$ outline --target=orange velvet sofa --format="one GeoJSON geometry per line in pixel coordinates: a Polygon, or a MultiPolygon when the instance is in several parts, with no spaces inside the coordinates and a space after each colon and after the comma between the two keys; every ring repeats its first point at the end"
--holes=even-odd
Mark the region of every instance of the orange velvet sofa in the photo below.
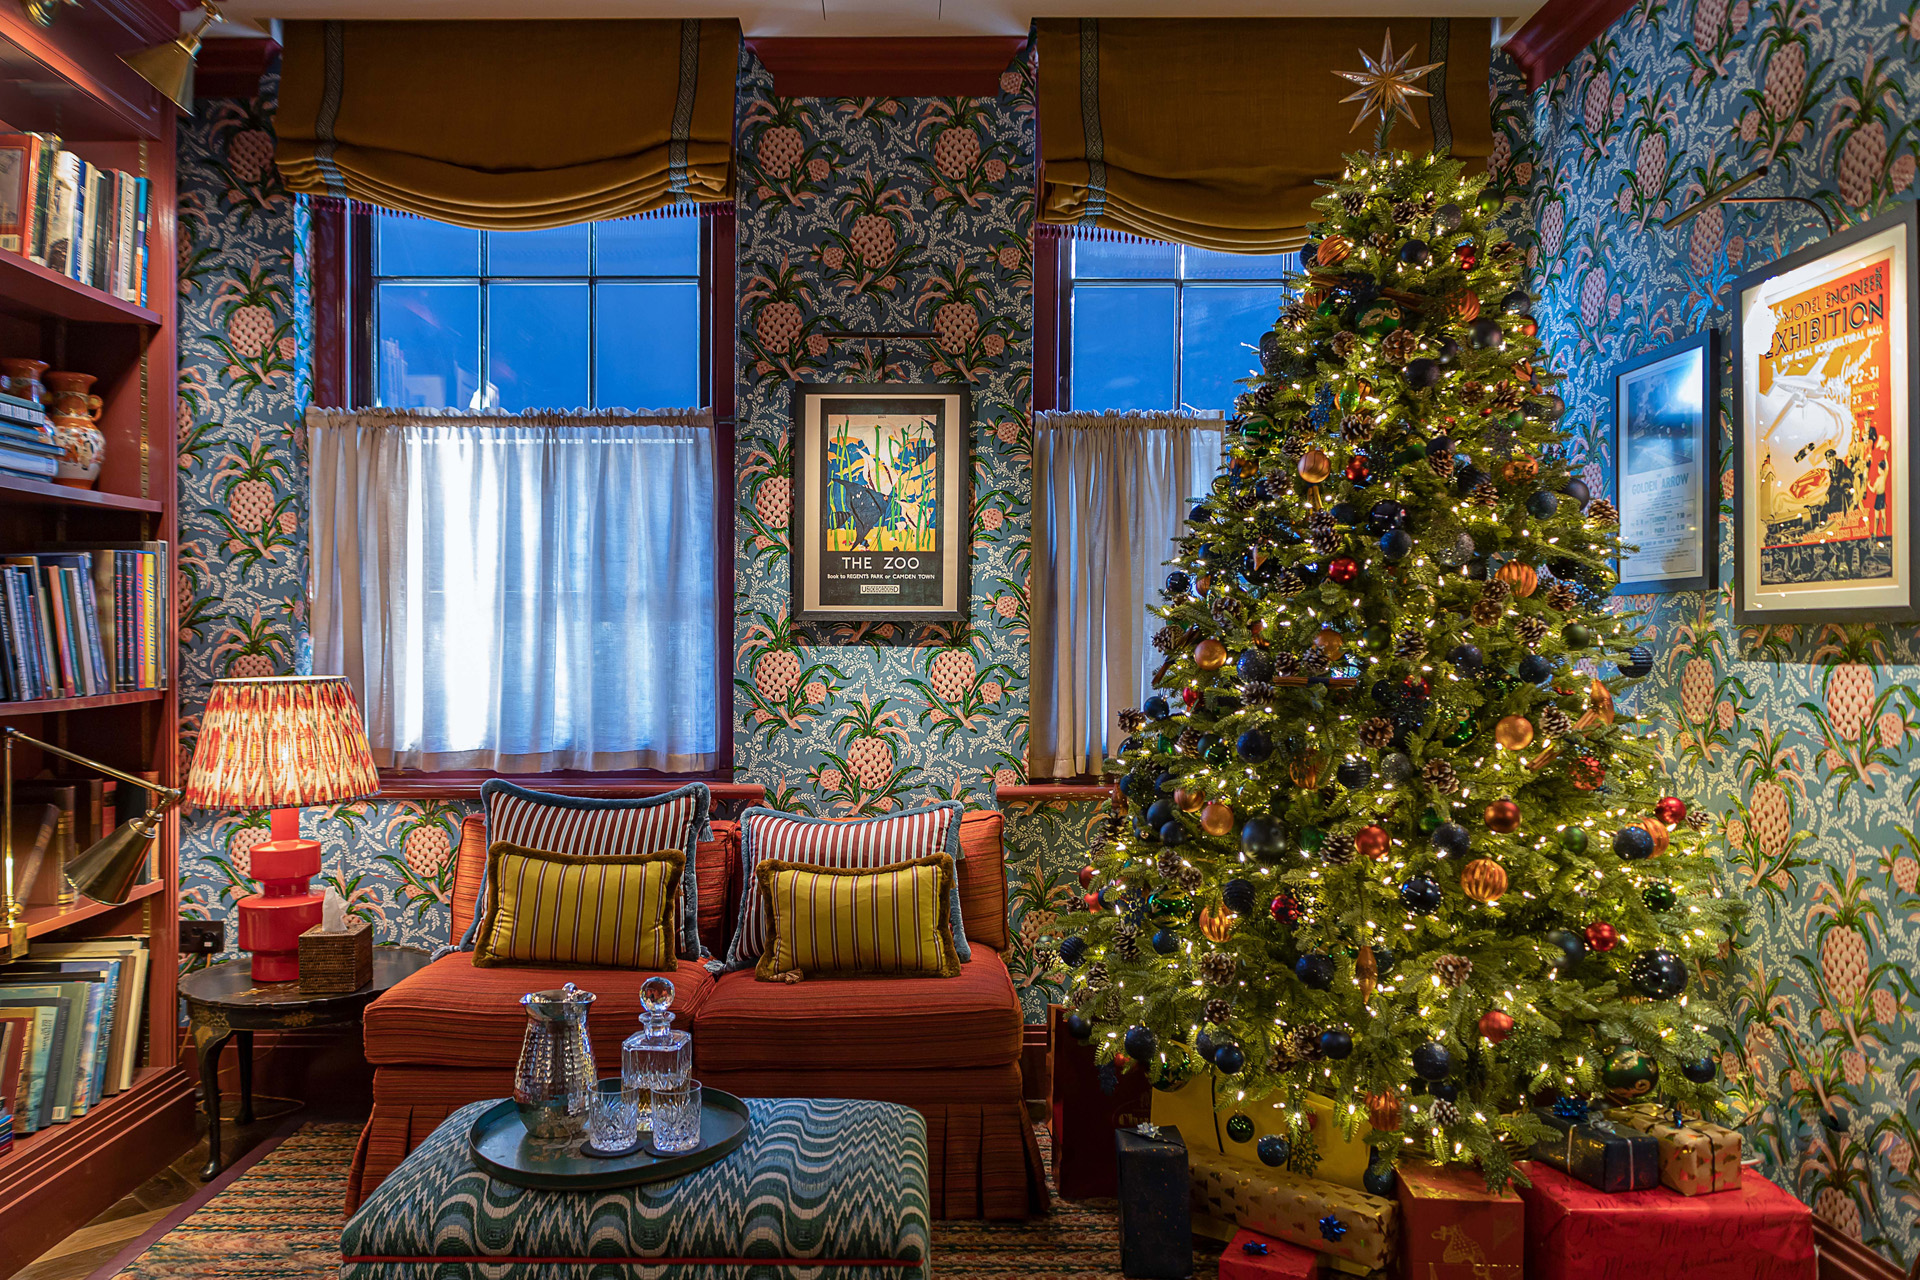
{"type": "MultiPolygon", "coordinates": [[[[1040,1151],[1025,1109],[1021,1076],[1022,1008],[1001,954],[1009,943],[1001,814],[982,810],[964,815],[959,877],[963,920],[973,956],[955,979],[815,979],[796,984],[761,982],[750,969],[714,977],[701,962],[681,960],[675,973],[674,1025],[692,1031],[696,1079],[740,1096],[857,1098],[911,1105],[927,1118],[931,1207],[937,1217],[1013,1219],[1048,1209],[1040,1151]]],[[[375,1068],[373,1109],[356,1149],[347,1192],[348,1214],[450,1113],[471,1101],[509,1095],[525,1022],[519,996],[570,981],[596,993],[588,1027],[602,1075],[618,1073],[621,1042],[638,1027],[640,972],[472,966],[470,953],[455,951],[382,994],[364,1014],[365,1055],[375,1068]]],[[[718,821],[696,855],[702,941],[714,955],[724,955],[740,895],[740,832],[736,823],[718,821]]],[[[475,814],[464,822],[453,891],[451,937],[460,938],[474,916],[486,849],[484,818],[475,814]]]]}

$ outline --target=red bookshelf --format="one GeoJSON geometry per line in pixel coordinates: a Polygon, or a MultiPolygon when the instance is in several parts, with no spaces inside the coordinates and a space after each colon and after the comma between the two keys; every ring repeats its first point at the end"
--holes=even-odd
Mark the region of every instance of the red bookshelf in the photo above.
{"type": "MultiPolygon", "coordinates": [[[[176,450],[175,111],[118,57],[174,35],[183,3],[172,0],[92,0],[64,7],[52,28],[36,27],[18,5],[0,4],[0,122],[6,130],[52,132],[89,162],[146,177],[152,183],[147,307],[138,306],[39,266],[23,256],[0,251],[0,356],[28,356],[96,375],[107,454],[97,487],[88,490],[0,476],[0,552],[64,543],[163,540],[176,547],[176,450]]],[[[19,1270],[190,1146],[195,1132],[194,1088],[178,1057],[178,821],[170,818],[160,839],[157,879],[117,906],[88,901],[28,909],[29,955],[36,941],[136,934],[147,936],[151,955],[142,1056],[131,1088],[102,1100],[82,1117],[20,1138],[0,1158],[0,1278],[19,1270]]],[[[103,762],[178,784],[177,628],[164,619],[162,645],[170,669],[167,689],[0,705],[0,722],[103,762]]],[[[32,778],[46,764],[31,749],[15,748],[16,777],[32,778]]]]}

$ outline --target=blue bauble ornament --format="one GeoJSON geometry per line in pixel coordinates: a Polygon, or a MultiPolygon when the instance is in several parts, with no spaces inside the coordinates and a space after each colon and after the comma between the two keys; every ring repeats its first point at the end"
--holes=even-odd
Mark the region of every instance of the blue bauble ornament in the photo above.
{"type": "Polygon", "coordinates": [[[1444,822],[1429,836],[1432,844],[1447,855],[1463,857],[1472,851],[1472,835],[1464,825],[1452,822],[1444,822]]]}
{"type": "Polygon", "coordinates": [[[1434,878],[1424,875],[1416,875],[1401,884],[1398,891],[1400,899],[1408,911],[1417,915],[1430,914],[1438,909],[1444,899],[1441,885],[1434,878]]]}
{"type": "Polygon", "coordinates": [[[1077,1013],[1070,1013],[1065,1020],[1065,1027],[1069,1034],[1075,1039],[1083,1042],[1089,1039],[1092,1032],[1092,1024],[1084,1017],[1077,1013]]]}
{"type": "Polygon", "coordinates": [[[1163,956],[1172,954],[1179,948],[1179,939],[1177,935],[1168,929],[1159,929],[1154,932],[1150,939],[1150,944],[1155,952],[1163,956]]]}
{"type": "Polygon", "coordinates": [[[1077,935],[1069,935],[1060,942],[1057,949],[1061,959],[1069,966],[1076,966],[1084,959],[1086,952],[1086,944],[1083,938],[1077,935]]]}
{"type": "Polygon", "coordinates": [[[1213,517],[1210,508],[1204,503],[1198,503],[1191,508],[1188,514],[1188,518],[1192,523],[1205,524],[1210,523],[1213,517]]]}
{"type": "Polygon", "coordinates": [[[1143,1064],[1154,1056],[1158,1047],[1157,1037],[1151,1029],[1141,1025],[1134,1025],[1128,1029],[1123,1038],[1123,1047],[1128,1056],[1135,1061],[1143,1064]]]}
{"type": "Polygon", "coordinates": [[[1448,661],[1465,676],[1477,675],[1485,667],[1485,656],[1482,650],[1470,643],[1463,643],[1454,647],[1448,654],[1448,661]]]}
{"type": "Polygon", "coordinates": [[[1212,1061],[1216,1046],[1211,1037],[1209,1031],[1203,1028],[1196,1034],[1194,1048],[1196,1053],[1204,1060],[1210,1063],[1212,1061]]]}
{"type": "Polygon", "coordinates": [[[1243,826],[1241,833],[1241,844],[1243,851],[1258,857],[1271,857],[1285,852],[1285,840],[1284,831],[1280,824],[1270,817],[1256,816],[1248,820],[1243,826]]]}
{"type": "Polygon", "coordinates": [[[1162,799],[1154,801],[1148,808],[1145,817],[1147,825],[1157,829],[1175,820],[1177,811],[1171,799],[1162,799]]]}
{"type": "Polygon", "coordinates": [[[1575,477],[1569,479],[1563,487],[1562,492],[1579,506],[1584,507],[1590,499],[1591,494],[1588,486],[1582,479],[1575,477]]]}
{"type": "Polygon", "coordinates": [[[1655,850],[1655,842],[1653,836],[1645,827],[1630,826],[1615,832],[1612,845],[1615,855],[1625,860],[1641,860],[1652,856],[1655,850]]]}
{"type": "Polygon", "coordinates": [[[1391,947],[1375,944],[1373,948],[1377,975],[1384,976],[1389,973],[1397,962],[1397,955],[1391,947]]]}
{"type": "Polygon", "coordinates": [[[1554,493],[1546,490],[1540,490],[1531,495],[1527,501],[1526,506],[1529,513],[1537,518],[1544,519],[1552,517],[1557,509],[1558,499],[1554,493]]]}
{"type": "Polygon", "coordinates": [[[1187,834],[1184,827],[1178,822],[1169,822],[1159,828],[1159,838],[1162,845],[1168,848],[1176,848],[1185,842],[1187,834]]]}
{"type": "Polygon", "coordinates": [[[1315,990],[1326,990],[1331,987],[1335,972],[1335,966],[1330,956],[1320,953],[1309,953],[1300,957],[1295,964],[1296,975],[1304,985],[1315,990]]]}
{"type": "Polygon", "coordinates": [[[1401,245],[1397,255],[1403,264],[1419,267],[1427,266],[1433,259],[1432,249],[1426,242],[1419,240],[1408,240],[1401,245]]]}
{"type": "Polygon", "coordinates": [[[1334,1060],[1342,1060],[1350,1056],[1353,1050],[1353,1041],[1351,1035],[1344,1030],[1330,1029],[1320,1035],[1318,1045],[1324,1057],[1334,1060]]]}
{"type": "Polygon", "coordinates": [[[1651,648],[1645,645],[1635,645],[1630,651],[1627,659],[1617,664],[1621,675],[1631,678],[1642,678],[1651,673],[1654,665],[1654,654],[1651,648]]]}
{"type": "Polygon", "coordinates": [[[1403,529],[1394,529],[1381,536],[1379,543],[1383,556],[1390,561],[1400,561],[1413,552],[1414,542],[1412,536],[1403,529]]]}
{"type": "Polygon", "coordinates": [[[1397,1176],[1392,1166],[1380,1159],[1377,1150],[1370,1159],[1369,1165],[1363,1175],[1363,1189],[1370,1194],[1387,1199],[1395,1199],[1397,1192],[1397,1176]]]}
{"type": "Polygon", "coordinates": [[[1192,585],[1190,576],[1184,570],[1173,570],[1167,574],[1164,585],[1166,593],[1171,596],[1182,596],[1189,593],[1192,585]]]}
{"type": "Polygon", "coordinates": [[[1224,1074],[1231,1075],[1236,1074],[1243,1069],[1245,1062],[1244,1051],[1237,1045],[1229,1043],[1217,1046],[1213,1058],[1214,1066],[1224,1074]]]}
{"type": "Polygon", "coordinates": [[[1256,1144],[1256,1152],[1261,1162],[1270,1167],[1280,1167],[1286,1164],[1291,1154],[1290,1145],[1286,1138],[1270,1134],[1261,1137],[1256,1144]]]}
{"type": "Polygon", "coordinates": [[[1155,780],[1155,785],[1158,792],[1165,795],[1170,795],[1180,787],[1182,781],[1180,777],[1170,771],[1159,773],[1155,780]]]}
{"type": "Polygon", "coordinates": [[[1155,694],[1144,701],[1141,710],[1152,721],[1163,721],[1170,717],[1171,709],[1166,698],[1155,694]]]}
{"type": "Polygon", "coordinates": [[[1373,534],[1382,534],[1403,526],[1407,517],[1407,508],[1402,504],[1389,498],[1374,504],[1367,514],[1367,527],[1373,534]]]}
{"type": "Polygon", "coordinates": [[[1435,1099],[1452,1103],[1457,1102],[1459,1095],[1459,1085],[1449,1080],[1436,1080],[1429,1085],[1428,1092],[1435,1099]]]}
{"type": "Polygon", "coordinates": [[[1272,753],[1271,739],[1265,731],[1255,728],[1246,730],[1236,739],[1235,750],[1240,759],[1250,764],[1263,763],[1272,753]]]}
{"type": "Polygon", "coordinates": [[[1565,929],[1556,928],[1548,931],[1543,937],[1546,942],[1559,950],[1560,956],[1554,963],[1554,967],[1559,968],[1575,963],[1584,957],[1587,950],[1585,940],[1578,932],[1565,929]]]}
{"type": "Polygon", "coordinates": [[[1431,1041],[1415,1047],[1411,1055],[1414,1072],[1421,1079],[1430,1082],[1443,1080],[1450,1074],[1452,1066],[1451,1054],[1444,1045],[1431,1041]]]}
{"type": "Polygon", "coordinates": [[[1711,1056],[1706,1056],[1683,1065],[1682,1072],[1686,1079],[1695,1084],[1705,1084],[1711,1082],[1717,1074],[1717,1064],[1711,1056]]]}
{"type": "Polygon", "coordinates": [[[1656,948],[1639,953],[1629,966],[1629,978],[1635,990],[1649,999],[1666,1000],[1676,998],[1686,989],[1688,978],[1686,967],[1680,956],[1668,949],[1656,948]]]}
{"type": "Polygon", "coordinates": [[[1264,651],[1257,649],[1249,649],[1241,654],[1236,664],[1236,670],[1242,682],[1269,682],[1273,675],[1273,665],[1264,651]]]}
{"type": "Polygon", "coordinates": [[[1543,683],[1552,677],[1554,668],[1550,660],[1541,655],[1530,653],[1520,659],[1515,672],[1521,680],[1531,684],[1543,683]]]}
{"type": "Polygon", "coordinates": [[[1221,896],[1222,903],[1230,910],[1243,915],[1253,911],[1256,899],[1253,882],[1244,878],[1234,878],[1227,881],[1222,887],[1221,896]]]}

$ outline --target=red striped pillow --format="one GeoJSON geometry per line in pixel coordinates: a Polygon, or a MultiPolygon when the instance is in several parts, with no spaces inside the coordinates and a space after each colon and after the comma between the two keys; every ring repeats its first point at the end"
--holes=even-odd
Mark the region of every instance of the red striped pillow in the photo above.
{"type": "MultiPolygon", "coordinates": [[[[772,939],[772,921],[755,868],[767,859],[845,870],[871,870],[945,853],[957,861],[961,854],[959,832],[962,804],[954,801],[876,819],[840,822],[755,808],[741,816],[743,885],[741,907],[727,961],[728,970],[753,967],[772,939]]],[[[949,896],[955,948],[961,960],[970,960],[956,888],[949,896]]]]}

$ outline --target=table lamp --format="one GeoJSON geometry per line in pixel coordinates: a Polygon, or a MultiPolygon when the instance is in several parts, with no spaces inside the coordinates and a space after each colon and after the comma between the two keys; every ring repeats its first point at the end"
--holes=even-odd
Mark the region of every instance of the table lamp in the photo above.
{"type": "Polygon", "coordinates": [[[252,978],[261,984],[298,980],[298,935],[322,921],[322,894],[310,891],[309,880],[321,870],[321,844],[299,837],[299,807],[336,803],[376,793],[378,780],[358,705],[343,677],[292,677],[218,679],[205,710],[185,789],[185,803],[204,808],[272,809],[270,839],[251,849],[251,871],[263,891],[237,902],[239,947],[252,953],[252,978]]]}

